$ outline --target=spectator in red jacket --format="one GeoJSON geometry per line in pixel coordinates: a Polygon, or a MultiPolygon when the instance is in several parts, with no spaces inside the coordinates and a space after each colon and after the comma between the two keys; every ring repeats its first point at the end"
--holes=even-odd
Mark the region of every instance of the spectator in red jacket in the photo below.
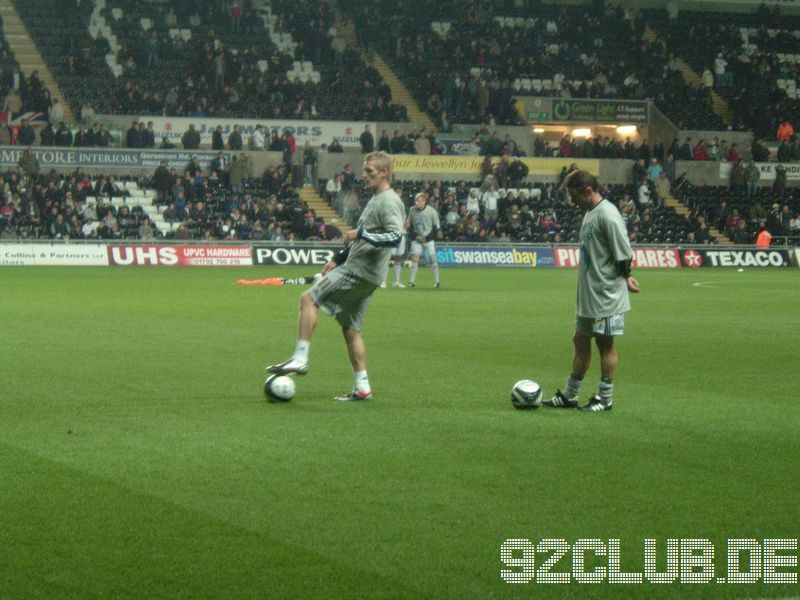
{"type": "Polygon", "coordinates": [[[709,160],[709,158],[706,140],[702,138],[694,148],[693,153],[693,159],[696,161],[705,161],[709,160]]]}
{"type": "Polygon", "coordinates": [[[788,120],[784,119],[779,125],[777,130],[776,137],[777,141],[781,142],[785,141],[790,142],[795,133],[792,124],[788,120]]]}
{"type": "Polygon", "coordinates": [[[726,157],[728,161],[736,165],[741,158],[736,143],[732,143],[729,149],[726,157]]]}
{"type": "Polygon", "coordinates": [[[561,140],[559,144],[559,152],[560,156],[564,157],[568,157],[572,156],[572,145],[571,140],[569,135],[565,135],[561,140]]]}

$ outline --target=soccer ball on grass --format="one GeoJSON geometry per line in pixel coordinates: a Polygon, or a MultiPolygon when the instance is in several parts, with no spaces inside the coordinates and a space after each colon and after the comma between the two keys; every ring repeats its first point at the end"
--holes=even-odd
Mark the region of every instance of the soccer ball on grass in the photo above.
{"type": "Polygon", "coordinates": [[[517,409],[536,409],[541,406],[543,399],[543,393],[539,384],[534,381],[528,379],[524,379],[515,383],[511,392],[511,397],[512,405],[517,409]]]}
{"type": "Polygon", "coordinates": [[[294,397],[295,391],[295,382],[291,377],[277,374],[271,376],[265,381],[264,388],[264,392],[269,402],[288,402],[294,397]]]}

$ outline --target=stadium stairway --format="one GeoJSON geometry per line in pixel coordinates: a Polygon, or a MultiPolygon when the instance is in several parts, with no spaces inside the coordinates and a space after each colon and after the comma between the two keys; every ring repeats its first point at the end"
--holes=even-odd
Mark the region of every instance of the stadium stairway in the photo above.
{"type": "MultiPolygon", "coordinates": [[[[711,92],[712,108],[715,114],[719,116],[727,127],[732,123],[732,114],[726,102],[716,91],[712,90],[711,92]]],[[[700,76],[681,58],[677,58],[677,62],[681,71],[683,78],[687,85],[698,88],[702,85],[700,76]]]]}
{"type": "MultiPolygon", "coordinates": [[[[727,103],[715,90],[711,91],[712,108],[715,114],[721,118],[727,127],[732,123],[732,113],[727,103]]],[[[702,85],[701,78],[682,57],[677,57],[677,62],[685,83],[691,87],[698,88],[702,85]]],[[[645,41],[652,42],[658,39],[658,35],[648,25],[642,37],[645,41]]]]}
{"type": "Polygon", "coordinates": [[[405,105],[410,121],[431,130],[436,128],[431,120],[420,108],[409,91],[396,75],[389,65],[376,53],[372,62],[360,46],[352,19],[345,18],[338,5],[335,5],[335,25],[339,33],[343,37],[350,48],[359,49],[364,61],[373,66],[390,87],[393,103],[405,105]]]}
{"type": "Polygon", "coordinates": [[[354,49],[358,49],[359,45],[355,29],[355,25],[351,19],[347,19],[341,11],[337,3],[333,3],[334,9],[335,26],[338,32],[344,39],[348,47],[354,49]]]}
{"type": "MultiPolygon", "coordinates": [[[[690,214],[691,211],[678,199],[670,193],[667,197],[666,206],[674,209],[677,214],[682,216],[689,220],[690,214]]],[[[726,246],[730,246],[734,245],[733,243],[724,233],[709,225],[708,228],[710,235],[716,238],[719,245],[726,246]]]]}
{"type": "Polygon", "coordinates": [[[303,201],[307,203],[308,207],[314,210],[317,216],[323,219],[326,224],[331,223],[333,219],[336,219],[336,225],[341,231],[344,236],[351,228],[336,212],[328,203],[313,187],[303,187],[298,189],[299,196],[303,201]]]}
{"type": "Polygon", "coordinates": [[[61,90],[49,70],[12,3],[4,0],[0,5],[0,15],[3,20],[3,30],[11,51],[20,65],[20,70],[25,77],[29,77],[33,71],[38,71],[39,77],[54,99],[58,99],[63,106],[65,122],[74,123],[75,117],[61,90]]]}
{"type": "Polygon", "coordinates": [[[429,130],[435,129],[434,123],[421,109],[405,86],[395,74],[391,68],[377,52],[374,56],[373,66],[390,87],[392,95],[392,101],[399,104],[405,105],[411,122],[424,127],[429,130]]]}

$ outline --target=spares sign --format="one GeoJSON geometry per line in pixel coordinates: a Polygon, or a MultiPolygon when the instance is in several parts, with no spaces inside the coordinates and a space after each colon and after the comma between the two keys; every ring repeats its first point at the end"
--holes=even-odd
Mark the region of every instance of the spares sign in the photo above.
{"type": "MultiPolygon", "coordinates": [[[[633,249],[633,268],[681,268],[680,253],[678,249],[670,248],[655,248],[637,247],[633,249]]],[[[578,247],[572,246],[558,246],[553,249],[555,261],[555,266],[563,268],[573,268],[578,266],[580,253],[578,247]]]]}
{"type": "Polygon", "coordinates": [[[108,245],[108,263],[112,266],[249,266],[253,264],[250,246],[187,246],[155,245],[108,245]]]}
{"type": "Polygon", "coordinates": [[[757,250],[743,249],[720,250],[688,249],[681,251],[683,263],[686,267],[694,268],[719,267],[737,267],[741,268],[748,267],[791,267],[791,257],[788,250],[757,250]]]}

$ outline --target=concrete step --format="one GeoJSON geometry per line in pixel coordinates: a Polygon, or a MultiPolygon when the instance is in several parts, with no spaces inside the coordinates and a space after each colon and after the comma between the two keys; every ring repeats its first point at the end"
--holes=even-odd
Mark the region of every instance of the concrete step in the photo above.
{"type": "Polygon", "coordinates": [[[21,45],[28,44],[34,45],[29,36],[26,31],[26,33],[18,33],[12,34],[6,33],[4,37],[11,43],[20,43],[21,45]]]}
{"type": "Polygon", "coordinates": [[[319,218],[320,216],[326,223],[330,223],[334,218],[337,221],[336,226],[345,234],[351,229],[327,202],[314,188],[301,188],[297,191],[301,199],[308,204],[309,208],[313,208],[319,218]]]}
{"type": "MultiPolygon", "coordinates": [[[[667,206],[673,208],[677,214],[688,217],[690,213],[690,209],[677,198],[670,194],[667,200],[667,206]]],[[[709,225],[709,232],[711,236],[715,237],[720,245],[728,246],[732,246],[733,242],[723,233],[709,225]]]]}
{"type": "Polygon", "coordinates": [[[21,64],[34,64],[40,61],[40,56],[37,51],[33,50],[17,51],[14,52],[16,60],[21,64]]]}

